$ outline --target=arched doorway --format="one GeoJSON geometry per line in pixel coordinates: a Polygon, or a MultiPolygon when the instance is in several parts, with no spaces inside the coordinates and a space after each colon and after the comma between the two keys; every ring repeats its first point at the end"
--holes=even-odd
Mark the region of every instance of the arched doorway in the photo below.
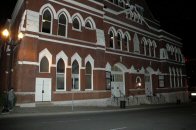
{"type": "Polygon", "coordinates": [[[117,97],[121,97],[125,95],[125,86],[124,77],[124,73],[120,67],[116,65],[114,65],[111,69],[111,78],[112,76],[111,81],[111,92],[113,96],[117,97]]]}

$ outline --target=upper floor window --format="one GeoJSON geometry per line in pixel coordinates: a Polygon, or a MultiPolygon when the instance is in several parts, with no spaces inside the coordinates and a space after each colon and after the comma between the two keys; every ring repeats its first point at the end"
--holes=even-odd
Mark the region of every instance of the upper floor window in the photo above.
{"type": "Polygon", "coordinates": [[[126,51],[128,51],[129,41],[129,39],[126,34],[124,38],[124,43],[125,45],[124,46],[126,51]]]}
{"type": "Polygon", "coordinates": [[[49,64],[48,60],[45,56],[41,59],[40,64],[40,72],[49,72],[49,64]]]}
{"type": "Polygon", "coordinates": [[[51,33],[52,17],[50,12],[48,9],[44,11],[42,18],[42,32],[47,33],[51,33]]]}
{"type": "Polygon", "coordinates": [[[77,30],[81,30],[81,25],[79,19],[77,17],[73,19],[73,28],[77,30]]]}
{"type": "Polygon", "coordinates": [[[117,49],[122,49],[122,36],[119,32],[117,35],[117,49]]]}
{"type": "Polygon", "coordinates": [[[110,40],[109,45],[110,48],[114,48],[114,34],[111,30],[109,34],[110,38],[109,36],[110,39],[108,40],[110,40]]]}
{"type": "Polygon", "coordinates": [[[66,28],[67,22],[66,18],[64,14],[62,14],[59,16],[58,27],[58,35],[62,36],[66,36],[66,32],[67,26],[66,28]]]}

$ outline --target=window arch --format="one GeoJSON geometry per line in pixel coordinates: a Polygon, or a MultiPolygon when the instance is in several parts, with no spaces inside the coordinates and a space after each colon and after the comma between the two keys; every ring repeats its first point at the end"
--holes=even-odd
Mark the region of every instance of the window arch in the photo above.
{"type": "Polygon", "coordinates": [[[62,36],[66,36],[67,34],[66,35],[67,31],[67,22],[68,22],[67,18],[64,13],[63,13],[59,15],[58,22],[58,35],[62,36]]]}
{"type": "Polygon", "coordinates": [[[89,61],[86,63],[85,77],[86,79],[86,89],[92,89],[92,67],[89,61]]]}
{"type": "Polygon", "coordinates": [[[49,62],[46,56],[45,56],[41,59],[40,64],[40,72],[47,73],[49,72],[49,62]]]}
{"type": "Polygon", "coordinates": [[[85,20],[85,27],[88,28],[92,29],[96,29],[96,25],[92,17],[87,17],[85,20]]]}
{"type": "Polygon", "coordinates": [[[78,60],[74,60],[72,64],[72,89],[77,90],[79,90],[79,65],[77,61],[78,60]]]}
{"type": "Polygon", "coordinates": [[[81,26],[78,18],[74,18],[73,21],[73,28],[79,30],[81,30],[81,26]]]}
{"type": "Polygon", "coordinates": [[[57,90],[65,90],[65,64],[62,58],[60,58],[57,63],[57,71],[56,78],[57,86],[57,90]]]}
{"type": "Polygon", "coordinates": [[[53,19],[51,11],[49,9],[45,9],[43,12],[42,17],[42,32],[47,33],[49,33],[49,35],[52,31],[52,21],[53,19]]]}
{"type": "Polygon", "coordinates": [[[85,26],[86,28],[93,29],[93,26],[90,20],[88,20],[87,22],[86,20],[85,26]]]}
{"type": "MultiPolygon", "coordinates": [[[[48,65],[47,65],[48,66],[47,68],[48,68],[48,71],[47,72],[50,73],[50,67],[52,65],[52,56],[51,54],[47,48],[44,49],[39,53],[39,72],[42,72],[40,71],[41,70],[42,63],[40,62],[47,63],[48,65]],[[43,60],[43,58],[45,59],[45,61],[44,62],[42,61],[43,60]],[[47,62],[45,62],[47,58],[47,62]],[[46,57],[46,59],[44,57],[46,57]]],[[[44,64],[43,65],[44,65],[44,64]]],[[[46,65],[46,64],[45,65],[46,65]]]]}

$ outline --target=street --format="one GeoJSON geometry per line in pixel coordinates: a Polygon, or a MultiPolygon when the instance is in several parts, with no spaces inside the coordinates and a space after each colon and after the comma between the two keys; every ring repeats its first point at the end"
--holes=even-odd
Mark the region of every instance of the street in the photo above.
{"type": "Polygon", "coordinates": [[[73,114],[56,115],[44,116],[19,117],[11,118],[0,118],[0,130],[196,130],[196,104],[190,104],[174,107],[162,108],[142,110],[135,110],[116,112],[91,113],[73,114]]]}

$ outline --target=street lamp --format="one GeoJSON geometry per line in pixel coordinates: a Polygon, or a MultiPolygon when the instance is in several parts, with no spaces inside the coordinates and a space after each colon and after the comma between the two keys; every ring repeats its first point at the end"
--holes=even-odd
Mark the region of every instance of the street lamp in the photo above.
{"type": "Polygon", "coordinates": [[[9,112],[8,105],[8,92],[11,88],[12,84],[12,74],[13,68],[12,70],[13,63],[13,59],[14,51],[15,47],[17,47],[21,41],[22,37],[23,39],[23,34],[20,32],[18,35],[18,41],[13,41],[15,40],[10,37],[10,33],[6,28],[4,31],[3,29],[2,36],[6,39],[5,41],[6,47],[10,49],[5,50],[7,51],[6,52],[9,57],[8,67],[6,67],[7,71],[6,70],[6,74],[8,74],[7,83],[6,94],[6,98],[5,96],[6,100],[4,106],[4,110],[3,108],[2,112],[9,112]]]}

